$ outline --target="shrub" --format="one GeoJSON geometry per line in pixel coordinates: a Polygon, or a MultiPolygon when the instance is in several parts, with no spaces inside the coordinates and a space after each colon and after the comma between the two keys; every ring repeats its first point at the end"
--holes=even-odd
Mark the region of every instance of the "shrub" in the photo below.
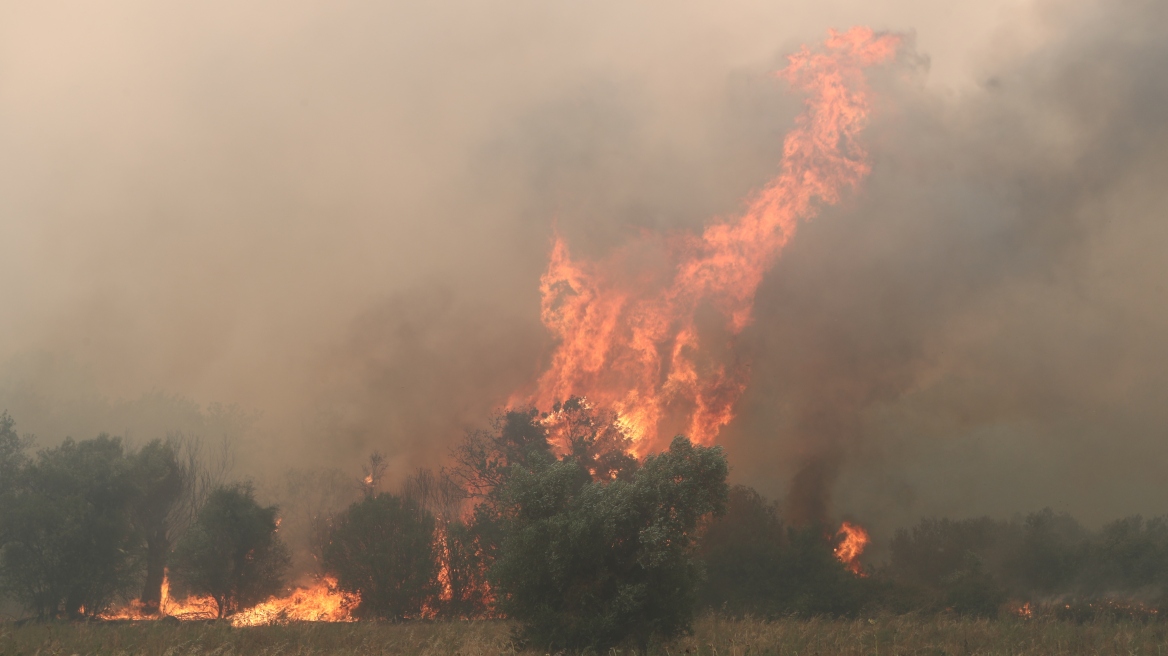
{"type": "Polygon", "coordinates": [[[219,487],[212,492],[192,525],[178,543],[172,559],[171,578],[177,592],[212,596],[216,601],[220,619],[255,604],[280,591],[284,586],[283,576],[290,564],[289,552],[277,535],[277,507],[262,507],[255,501],[253,486],[246,484],[219,487]]]}
{"type": "Polygon", "coordinates": [[[490,574],[502,610],[521,623],[523,636],[542,649],[605,649],[632,638],[643,647],[651,637],[668,638],[690,629],[701,568],[694,555],[693,536],[700,517],[723,509],[725,503],[727,464],[720,447],[697,447],[679,436],[665,453],[649,457],[637,471],[610,482],[595,481],[578,460],[571,458],[512,472],[502,495],[506,534],[490,574]]]}
{"type": "Polygon", "coordinates": [[[400,619],[419,613],[424,602],[434,596],[437,590],[434,545],[435,519],[414,501],[383,492],[353,504],[335,520],[328,543],[323,548],[323,564],[326,570],[336,575],[340,589],[361,594],[359,612],[366,617],[400,619]]]}

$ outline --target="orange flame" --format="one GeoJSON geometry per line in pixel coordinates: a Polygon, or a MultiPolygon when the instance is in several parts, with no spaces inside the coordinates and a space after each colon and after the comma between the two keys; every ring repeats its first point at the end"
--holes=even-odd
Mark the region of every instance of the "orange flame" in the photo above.
{"type": "MultiPolygon", "coordinates": [[[[360,595],[339,591],[335,578],[325,577],[310,587],[297,589],[284,597],[275,597],[230,617],[231,624],[236,627],[286,623],[291,621],[354,622],[353,612],[360,601],[360,595]]],[[[139,600],[134,600],[125,606],[99,615],[102,620],[150,620],[168,616],[184,621],[217,619],[219,607],[211,596],[192,596],[182,599],[171,599],[169,580],[164,578],[161,593],[161,601],[158,614],[147,613],[139,600]]]]}
{"type": "Polygon", "coordinates": [[[99,615],[100,619],[113,620],[148,620],[168,616],[183,620],[204,620],[218,618],[218,608],[214,599],[209,596],[191,596],[184,599],[173,599],[170,595],[170,585],[168,577],[164,576],[161,591],[161,599],[157,613],[147,612],[140,600],[135,599],[125,606],[99,615]]]}
{"type": "Polygon", "coordinates": [[[439,571],[437,577],[440,589],[439,596],[439,602],[449,602],[453,597],[453,591],[450,576],[450,553],[445,522],[440,522],[435,526],[434,547],[438,555],[439,571]]]}
{"type": "Polygon", "coordinates": [[[859,561],[860,557],[870,540],[869,534],[864,528],[856,524],[844,521],[836,535],[842,539],[834,551],[834,555],[851,572],[859,576],[866,576],[859,561]]]}
{"type": "Polygon", "coordinates": [[[235,614],[230,619],[232,625],[237,627],[279,624],[295,621],[334,622],[351,622],[356,620],[352,613],[360,601],[360,595],[339,590],[336,579],[326,576],[310,587],[297,589],[286,597],[274,597],[258,605],[235,614]]]}
{"type": "Polygon", "coordinates": [[[663,422],[686,432],[697,443],[709,444],[734,416],[733,407],[746,387],[746,367],[724,361],[706,349],[694,315],[700,306],[710,307],[720,313],[726,340],[740,333],[750,322],[755,293],[764,275],[793,236],[799,221],[813,218],[820,205],[837,203],[843,191],[857,185],[869,172],[865,151],[857,139],[871,107],[863,68],[886,61],[894,55],[900,38],[859,27],[840,33],[831,30],[822,49],[814,51],[804,46],[777,75],[807,94],[806,109],[785,139],[780,173],[748,201],[746,211],[735,220],[714,222],[699,236],[688,234],[675,237],[665,246],[674,269],[668,280],[636,271],[640,253],[630,245],[601,262],[574,261],[563,238],[555,237],[547,270],[541,279],[542,321],[560,341],[534,395],[512,397],[512,405],[523,403],[545,408],[576,394],[616,411],[638,454],[657,449],[663,422]]]}

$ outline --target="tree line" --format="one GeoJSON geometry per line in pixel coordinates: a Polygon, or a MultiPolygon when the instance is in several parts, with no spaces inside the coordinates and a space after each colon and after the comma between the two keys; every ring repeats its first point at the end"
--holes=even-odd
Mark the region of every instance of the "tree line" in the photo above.
{"type": "MultiPolygon", "coordinates": [[[[1156,608],[1168,601],[1168,521],[1127,518],[1095,532],[1048,510],[1012,520],[925,520],[893,538],[888,562],[856,575],[835,557],[836,540],[830,527],[787,524],[778,505],[748,487],[727,485],[728,465],[721,448],[697,446],[678,436],[664,452],[637,460],[611,414],[573,398],[543,414],[533,410],[504,412],[487,429],[470,432],[453,452],[449,468],[417,471],[394,493],[379,490],[387,465],[375,453],[360,478],[361,498],[344,509],[315,516],[311,550],[320,572],[335,577],[340,588],[361,595],[360,617],[387,620],[505,616],[517,622],[517,640],[547,649],[603,649],[626,642],[640,646],[686,632],[698,611],[755,616],[850,616],[870,612],[944,612],[988,616],[1002,612],[1008,602],[1065,600],[1069,612],[1082,600],[1119,596],[1156,608]]],[[[30,453],[8,415],[0,415],[0,587],[32,616],[43,618],[91,617],[131,597],[157,609],[163,571],[169,571],[172,594],[210,595],[224,618],[285,589],[292,556],[279,531],[279,508],[258,503],[253,486],[228,481],[226,458],[209,458],[194,441],[173,437],[129,451],[117,437],[101,436],[30,453]]]]}

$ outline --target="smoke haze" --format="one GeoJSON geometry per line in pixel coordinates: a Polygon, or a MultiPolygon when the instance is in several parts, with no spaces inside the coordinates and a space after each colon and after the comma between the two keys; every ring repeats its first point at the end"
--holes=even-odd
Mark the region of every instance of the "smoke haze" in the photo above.
{"type": "Polygon", "coordinates": [[[539,282],[554,229],[582,256],[599,256],[642,231],[697,229],[713,216],[734,214],[745,196],[773,175],[800,99],[770,75],[797,44],[819,42],[827,28],[862,24],[912,35],[899,64],[872,75],[878,109],[865,135],[874,170],[860,190],[801,229],[759,291],[754,322],[732,347],[753,371],[738,419],[723,432],[736,479],[816,513],[846,514],[888,530],[924,515],[1008,514],[1049,505],[1092,522],[1127,513],[1165,513],[1168,414],[1165,203],[1168,9],[1158,2],[897,1],[670,3],[465,2],[449,3],[208,2],[182,9],[144,2],[0,4],[0,405],[44,445],[105,431],[143,440],[172,431],[243,434],[239,468],[262,478],[292,467],[335,466],[353,470],[370,450],[386,452],[394,479],[418,465],[438,465],[452,443],[540,373],[552,344],[539,321],[539,282]]]}

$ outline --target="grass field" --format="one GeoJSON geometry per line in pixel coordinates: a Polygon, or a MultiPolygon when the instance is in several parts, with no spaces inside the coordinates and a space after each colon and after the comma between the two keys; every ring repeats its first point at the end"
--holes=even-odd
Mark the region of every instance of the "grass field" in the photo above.
{"type": "MultiPolygon", "coordinates": [[[[897,617],[854,620],[787,620],[768,622],[704,617],[694,627],[694,635],[652,647],[649,653],[666,655],[691,654],[739,656],[750,654],[853,654],[880,655],[1005,654],[1028,655],[1065,654],[1168,655],[1168,623],[1105,619],[1082,623],[1038,619],[972,620],[938,617],[927,618],[897,617]]],[[[511,625],[500,621],[472,622],[444,622],[325,624],[306,624],[238,629],[218,623],[96,623],[0,624],[0,653],[6,656],[62,654],[240,655],[263,654],[411,654],[430,655],[545,654],[534,645],[520,652],[509,641],[511,625]]]]}

